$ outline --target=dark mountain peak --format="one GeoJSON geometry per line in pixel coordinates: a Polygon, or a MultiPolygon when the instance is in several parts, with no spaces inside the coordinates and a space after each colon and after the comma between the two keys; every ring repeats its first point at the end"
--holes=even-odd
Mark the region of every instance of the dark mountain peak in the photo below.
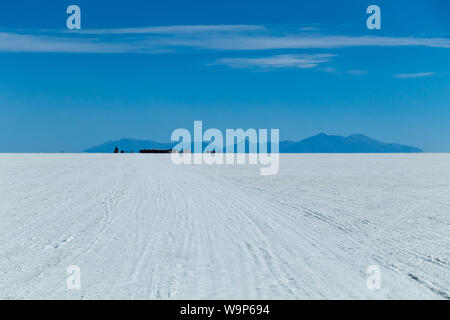
{"type": "Polygon", "coordinates": [[[374,139],[362,134],[352,134],[347,137],[350,141],[356,141],[368,143],[379,143],[384,144],[384,143],[375,139],[374,139]]]}
{"type": "MultiPolygon", "coordinates": [[[[333,137],[331,136],[330,136],[324,133],[319,133],[319,134],[309,137],[301,141],[313,140],[311,141],[317,140],[321,140],[326,139],[330,137],[333,137]]],[[[298,142],[297,140],[296,144],[298,142]]]]}

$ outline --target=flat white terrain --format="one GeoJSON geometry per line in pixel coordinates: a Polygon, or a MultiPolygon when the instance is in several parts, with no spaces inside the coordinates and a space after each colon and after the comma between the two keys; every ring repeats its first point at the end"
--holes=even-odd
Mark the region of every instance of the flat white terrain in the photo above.
{"type": "Polygon", "coordinates": [[[229,166],[187,165],[175,166],[168,155],[116,154],[2,154],[0,161],[0,298],[63,299],[306,299],[349,299],[409,298],[416,299],[448,299],[450,295],[450,154],[374,155],[281,155],[279,175],[260,177],[258,165],[229,166]],[[67,268],[75,264],[81,269],[81,290],[69,290],[66,286],[67,268]],[[366,269],[371,265],[378,265],[381,271],[381,289],[368,290],[366,269]]]}

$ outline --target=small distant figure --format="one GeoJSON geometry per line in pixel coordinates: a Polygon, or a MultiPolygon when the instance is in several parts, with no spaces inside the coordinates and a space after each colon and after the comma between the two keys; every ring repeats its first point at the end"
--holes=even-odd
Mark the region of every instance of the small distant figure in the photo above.
{"type": "Polygon", "coordinates": [[[124,153],[124,150],[121,150],[120,153],[124,153]]]}
{"type": "Polygon", "coordinates": [[[114,153],[119,153],[119,150],[117,146],[116,146],[114,150],[114,153]]]}

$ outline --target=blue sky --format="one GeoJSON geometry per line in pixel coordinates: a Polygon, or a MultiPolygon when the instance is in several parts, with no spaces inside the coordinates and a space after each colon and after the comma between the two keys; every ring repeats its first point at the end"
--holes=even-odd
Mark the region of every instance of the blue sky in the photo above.
{"type": "Polygon", "coordinates": [[[227,128],[280,128],[280,138],[298,140],[321,132],[343,135],[362,133],[384,141],[414,145],[430,152],[450,152],[450,1],[372,1],[358,0],[336,1],[187,1],[23,1],[17,0],[0,2],[0,152],[75,152],[107,141],[126,137],[168,141],[172,130],[182,127],[192,129],[194,120],[202,120],[204,127],[227,128]],[[66,7],[72,4],[80,5],[82,13],[82,31],[66,31],[66,7]],[[371,4],[380,5],[382,14],[382,30],[367,30],[365,9],[371,4]]]}

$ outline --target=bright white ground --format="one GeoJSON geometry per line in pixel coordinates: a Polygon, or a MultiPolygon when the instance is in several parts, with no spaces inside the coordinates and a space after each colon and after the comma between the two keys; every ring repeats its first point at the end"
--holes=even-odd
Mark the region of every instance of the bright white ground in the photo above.
{"type": "Polygon", "coordinates": [[[450,155],[282,155],[279,175],[261,177],[256,166],[174,166],[167,155],[138,155],[47,154],[12,155],[2,154],[0,161],[0,298],[109,298],[204,299],[400,298],[448,298],[450,294],[450,155]],[[366,269],[370,264],[381,267],[381,289],[373,291],[366,288],[366,269]],[[66,285],[68,265],[78,265],[81,270],[81,290],[67,290],[66,285]]]}

